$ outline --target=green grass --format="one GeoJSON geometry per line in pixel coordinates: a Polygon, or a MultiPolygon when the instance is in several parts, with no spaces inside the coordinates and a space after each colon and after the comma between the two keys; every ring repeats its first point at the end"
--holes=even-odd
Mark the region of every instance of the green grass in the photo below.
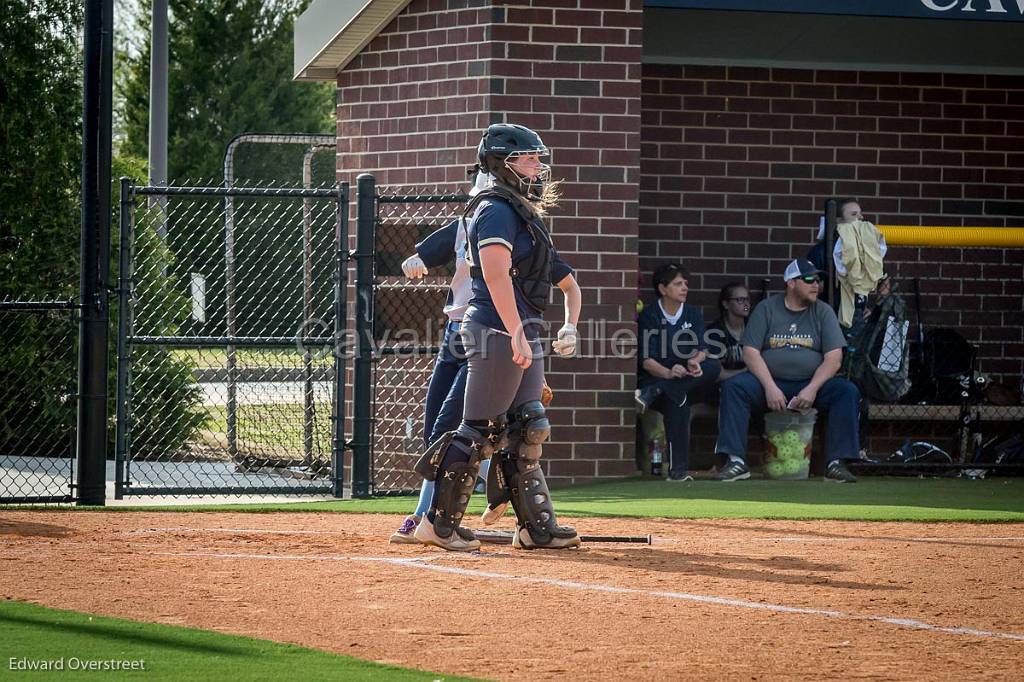
{"type": "MultiPolygon", "coordinates": [[[[286,403],[269,403],[265,404],[241,404],[236,407],[237,433],[243,448],[248,445],[275,449],[278,456],[293,454],[301,457],[304,446],[304,427],[306,419],[304,404],[286,403]]],[[[330,405],[322,402],[315,404],[312,434],[315,444],[329,444],[331,436],[330,405]]],[[[227,434],[227,406],[207,406],[208,418],[204,428],[214,433],[227,434]]]]}
{"type": "Polygon", "coordinates": [[[225,679],[256,680],[302,679],[307,680],[462,680],[466,679],[384,665],[297,646],[194,629],[131,621],[47,608],[21,602],[1,601],[0,609],[0,670],[19,679],[106,679],[141,678],[149,680],[188,680],[221,682],[225,679]],[[124,672],[70,670],[73,659],[84,661],[142,660],[146,669],[124,672]],[[11,669],[11,658],[17,661],[64,661],[64,670],[27,672],[11,669]]]}
{"type": "MultiPolygon", "coordinates": [[[[294,348],[284,348],[280,349],[236,349],[236,363],[238,367],[303,368],[304,364],[302,355],[294,348]]],[[[170,352],[172,357],[197,369],[221,369],[227,367],[227,352],[224,346],[192,349],[176,349],[170,352]]],[[[312,357],[312,367],[332,367],[334,361],[332,355],[312,357]]],[[[316,351],[321,349],[310,349],[316,351]]]]}
{"type": "MultiPolygon", "coordinates": [[[[803,519],[879,521],[954,521],[993,522],[1024,521],[1024,478],[995,478],[980,480],[950,478],[863,477],[855,484],[826,484],[819,478],[806,481],[780,481],[754,480],[729,483],[702,481],[683,483],[634,479],[554,490],[556,509],[561,515],[581,517],[803,519]]],[[[134,508],[149,511],[312,511],[409,514],[415,506],[415,498],[406,496],[358,500],[272,504],[202,505],[134,508]]],[[[476,494],[470,506],[470,514],[483,510],[484,497],[476,494]]],[[[126,508],[107,508],[116,511],[126,508]]]]}
{"type": "Polygon", "coordinates": [[[706,481],[683,483],[632,481],[602,484],[555,494],[560,514],[613,517],[725,518],[895,521],[1024,521],[1024,480],[1007,478],[982,480],[952,479],[928,479],[862,476],[856,484],[824,483],[820,478],[803,481],[754,480],[729,483],[706,481]]]}

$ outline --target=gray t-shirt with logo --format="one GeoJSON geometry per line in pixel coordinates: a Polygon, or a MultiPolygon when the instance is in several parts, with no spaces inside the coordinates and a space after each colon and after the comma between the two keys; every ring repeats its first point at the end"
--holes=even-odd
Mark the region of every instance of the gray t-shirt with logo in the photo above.
{"type": "Polygon", "coordinates": [[[822,362],[824,354],[832,350],[845,347],[846,343],[835,313],[829,305],[820,301],[804,310],[795,312],[786,308],[783,295],[775,295],[760,303],[750,314],[741,342],[743,346],[750,346],[760,351],[773,378],[787,380],[809,380],[822,362]]]}

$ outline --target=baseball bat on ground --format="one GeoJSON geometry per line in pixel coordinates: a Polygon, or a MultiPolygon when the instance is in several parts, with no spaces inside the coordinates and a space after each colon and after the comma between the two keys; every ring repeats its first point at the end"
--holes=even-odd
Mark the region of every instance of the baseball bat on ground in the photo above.
{"type": "MultiPolygon", "coordinates": [[[[580,535],[580,540],[584,542],[605,543],[621,543],[644,544],[650,545],[652,541],[651,534],[639,536],[599,535],[580,535]]],[[[512,543],[513,531],[480,529],[482,530],[471,529],[478,540],[492,544],[503,544],[507,545],[512,543]]]]}

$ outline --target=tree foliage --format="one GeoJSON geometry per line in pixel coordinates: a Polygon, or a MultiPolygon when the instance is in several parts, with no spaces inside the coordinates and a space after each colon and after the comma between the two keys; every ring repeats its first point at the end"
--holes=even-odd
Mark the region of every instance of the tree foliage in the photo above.
{"type": "MultiPolygon", "coordinates": [[[[0,0],[0,197],[0,300],[52,300],[77,298],[80,224],[79,200],[81,145],[81,3],[76,0],[0,0]]],[[[69,453],[75,405],[66,398],[74,392],[76,322],[70,311],[2,311],[0,324],[0,453],[44,455],[69,453]]]]}
{"type": "MultiPolygon", "coordinates": [[[[223,154],[232,137],[247,132],[327,133],[333,128],[333,88],[328,84],[292,82],[293,20],[309,0],[169,0],[168,149],[168,178],[174,183],[223,180],[223,154]]],[[[142,157],[147,157],[150,53],[150,1],[143,0],[137,22],[138,35],[145,36],[138,54],[127,59],[128,73],[123,83],[125,137],[123,151],[142,157]]]]}
{"type": "Polygon", "coordinates": [[[78,286],[78,254],[80,227],[79,196],[81,165],[81,55],[82,7],[78,0],[0,0],[0,163],[4,164],[0,176],[0,298],[73,298],[78,286]]]}

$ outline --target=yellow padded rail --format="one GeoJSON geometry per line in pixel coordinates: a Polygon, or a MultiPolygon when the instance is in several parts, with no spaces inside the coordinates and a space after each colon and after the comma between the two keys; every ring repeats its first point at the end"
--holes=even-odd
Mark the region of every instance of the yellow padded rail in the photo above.
{"type": "Polygon", "coordinates": [[[893,246],[969,247],[1024,247],[1024,228],[1011,227],[963,226],[952,227],[939,226],[877,225],[878,229],[882,232],[888,245],[893,246]]]}

